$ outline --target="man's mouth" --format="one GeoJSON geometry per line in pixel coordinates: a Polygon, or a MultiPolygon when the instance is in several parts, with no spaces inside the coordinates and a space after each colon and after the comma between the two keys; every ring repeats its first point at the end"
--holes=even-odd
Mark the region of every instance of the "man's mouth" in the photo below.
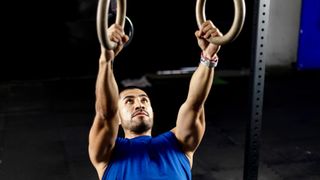
{"type": "Polygon", "coordinates": [[[134,112],[132,116],[133,117],[142,115],[146,116],[150,116],[149,115],[146,111],[139,111],[141,110],[134,112]]]}

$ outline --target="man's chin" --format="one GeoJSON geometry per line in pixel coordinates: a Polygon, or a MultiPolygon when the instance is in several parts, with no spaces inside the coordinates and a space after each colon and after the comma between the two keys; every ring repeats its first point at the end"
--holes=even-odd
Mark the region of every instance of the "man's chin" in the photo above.
{"type": "Polygon", "coordinates": [[[149,131],[152,127],[152,124],[150,122],[142,121],[144,120],[140,121],[140,123],[138,123],[132,126],[131,129],[133,131],[137,133],[141,133],[149,131]]]}

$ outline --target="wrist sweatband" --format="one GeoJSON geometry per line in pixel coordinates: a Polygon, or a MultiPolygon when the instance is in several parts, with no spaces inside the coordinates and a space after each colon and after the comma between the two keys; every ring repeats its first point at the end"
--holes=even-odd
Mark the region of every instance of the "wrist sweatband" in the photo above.
{"type": "Polygon", "coordinates": [[[200,60],[200,64],[201,63],[210,68],[215,68],[217,66],[218,62],[218,56],[215,54],[212,58],[208,58],[203,55],[203,51],[201,54],[200,60]]]}

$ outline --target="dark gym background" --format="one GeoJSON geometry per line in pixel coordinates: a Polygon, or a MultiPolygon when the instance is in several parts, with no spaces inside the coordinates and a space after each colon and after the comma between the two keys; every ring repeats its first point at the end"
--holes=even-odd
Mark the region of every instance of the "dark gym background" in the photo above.
{"type": "MultiPolygon", "coordinates": [[[[9,11],[2,16],[4,20],[2,26],[2,55],[0,65],[0,180],[81,179],[97,179],[96,173],[89,161],[87,150],[88,132],[94,116],[94,91],[100,50],[96,32],[96,16],[97,0],[58,0],[54,1],[13,1],[3,5],[9,11]]],[[[195,1],[151,1],[143,0],[137,1],[127,0],[127,15],[134,24],[134,35],[132,41],[117,58],[114,65],[116,77],[120,86],[125,82],[151,83],[145,88],[150,94],[155,112],[155,120],[154,135],[174,127],[176,112],[186,96],[190,74],[159,75],[158,71],[177,70],[184,67],[193,67],[198,64],[200,51],[193,32],[197,29],[195,17],[195,1]]],[[[320,113],[319,69],[300,71],[294,65],[287,67],[266,67],[266,73],[261,137],[259,180],[320,180],[320,174],[320,113]]],[[[246,0],[247,12],[245,24],[239,37],[233,42],[222,47],[220,53],[220,59],[213,88],[206,105],[207,127],[206,134],[194,158],[193,176],[195,180],[241,180],[244,164],[244,151],[246,124],[249,118],[250,76],[250,66],[252,50],[252,30],[253,0],[246,0]]],[[[212,19],[222,32],[226,32],[231,25],[233,17],[233,1],[207,1],[207,6],[215,10],[207,11],[207,18],[212,19]]]]}

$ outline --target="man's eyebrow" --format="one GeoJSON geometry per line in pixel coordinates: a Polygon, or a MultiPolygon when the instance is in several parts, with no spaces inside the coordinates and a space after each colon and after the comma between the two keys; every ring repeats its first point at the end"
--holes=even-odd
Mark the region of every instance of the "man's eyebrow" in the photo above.
{"type": "Polygon", "coordinates": [[[141,94],[137,96],[141,97],[145,97],[150,98],[145,94],[141,94]]]}
{"type": "Polygon", "coordinates": [[[134,98],[134,96],[131,95],[123,97],[122,101],[123,100],[131,98],[134,98]]]}

